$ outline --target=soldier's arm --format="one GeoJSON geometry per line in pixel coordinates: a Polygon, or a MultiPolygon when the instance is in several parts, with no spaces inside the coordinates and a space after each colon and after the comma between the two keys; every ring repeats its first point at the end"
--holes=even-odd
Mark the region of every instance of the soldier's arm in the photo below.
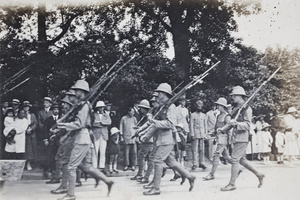
{"type": "Polygon", "coordinates": [[[88,119],[89,111],[89,107],[86,103],[78,113],[76,116],[74,121],[66,123],[58,123],[58,128],[63,128],[67,130],[67,131],[78,130],[84,128],[86,124],[85,124],[87,117],[88,119]]]}
{"type": "Polygon", "coordinates": [[[250,107],[244,112],[243,117],[244,120],[241,122],[237,122],[236,125],[236,129],[239,130],[250,130],[250,126],[252,115],[252,110],[250,107]]]}

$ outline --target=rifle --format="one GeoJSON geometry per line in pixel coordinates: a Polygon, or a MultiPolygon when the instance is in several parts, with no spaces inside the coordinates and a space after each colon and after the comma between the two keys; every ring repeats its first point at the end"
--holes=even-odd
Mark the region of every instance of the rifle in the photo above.
{"type": "MultiPolygon", "coordinates": [[[[247,109],[250,105],[250,102],[253,101],[253,100],[258,92],[262,89],[262,87],[268,83],[275,75],[281,68],[280,66],[272,75],[257,88],[254,92],[244,103],[235,113],[236,113],[234,119],[235,120],[237,120],[242,111],[247,109]]],[[[221,128],[221,131],[224,133],[226,133],[233,127],[229,124],[227,124],[221,128]]]]}
{"type": "MultiPolygon", "coordinates": [[[[153,112],[155,108],[153,106],[147,113],[147,114],[142,117],[138,122],[136,125],[137,128],[141,123],[142,122],[144,121],[145,117],[147,117],[148,114],[152,114],[152,112],[153,112]]],[[[133,139],[134,139],[134,138],[139,136],[139,133],[143,130],[137,130],[135,134],[130,138],[133,139]]],[[[183,80],[180,84],[175,87],[172,91],[172,93],[183,84],[184,81],[183,80]]]]}
{"type": "Polygon", "coordinates": [[[6,94],[12,91],[16,88],[28,81],[30,78],[28,78],[24,80],[18,84],[11,88],[6,90],[2,93],[0,94],[0,98],[1,97],[6,94]]]}
{"type": "Polygon", "coordinates": [[[1,90],[5,88],[10,84],[13,82],[29,70],[31,66],[28,66],[24,68],[19,71],[7,79],[4,83],[0,85],[1,89],[1,90]]]}
{"type": "Polygon", "coordinates": [[[119,63],[120,59],[103,75],[101,76],[91,88],[91,91],[81,103],[76,105],[76,104],[72,106],[70,110],[64,115],[59,119],[57,121],[51,128],[52,129],[56,129],[57,125],[57,123],[68,122],[66,121],[71,121],[81,109],[85,103],[87,103],[94,98],[96,94],[104,82],[106,82],[106,81],[114,76],[130,62],[136,57],[136,55],[135,53],[132,57],[117,70],[114,72],[110,74],[109,74],[115,66],[119,63]]]}
{"type": "Polygon", "coordinates": [[[185,92],[194,86],[199,83],[202,83],[204,78],[209,75],[209,72],[221,62],[219,61],[216,63],[207,70],[202,74],[196,77],[191,81],[184,87],[167,101],[164,105],[160,107],[158,111],[153,115],[153,118],[156,118],[162,111],[166,109],[172,104],[178,100],[185,92]]]}
{"type": "MultiPolygon", "coordinates": [[[[178,92],[174,95],[163,105],[159,108],[157,112],[153,115],[153,119],[154,119],[165,110],[172,104],[178,100],[186,91],[194,86],[199,83],[202,83],[204,78],[209,75],[209,72],[221,62],[219,61],[216,63],[207,70],[202,74],[198,76],[197,76],[184,87],[178,92]]],[[[138,136],[140,131],[139,131],[133,136],[138,136]]],[[[148,128],[150,125],[149,123],[147,128],[146,126],[144,130],[148,128]]]]}
{"type": "Polygon", "coordinates": [[[104,92],[109,86],[117,76],[117,75],[116,73],[106,85],[99,93],[94,99],[91,104],[92,105],[94,105],[97,100],[104,92]]]}

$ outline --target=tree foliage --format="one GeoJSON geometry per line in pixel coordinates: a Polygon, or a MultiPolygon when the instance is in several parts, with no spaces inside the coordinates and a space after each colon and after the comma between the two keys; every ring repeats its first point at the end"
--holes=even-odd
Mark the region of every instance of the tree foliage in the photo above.
{"type": "Polygon", "coordinates": [[[27,99],[33,102],[38,100],[47,95],[58,98],[62,90],[66,90],[85,73],[90,86],[121,57],[123,62],[136,52],[140,55],[124,69],[101,98],[110,100],[123,111],[137,99],[150,98],[152,91],[160,82],[168,82],[174,87],[183,80],[187,82],[193,76],[201,74],[219,59],[222,63],[215,68],[205,80],[203,84],[198,85],[187,93],[192,102],[199,98],[203,99],[207,110],[218,97],[222,96],[227,97],[233,85],[242,85],[250,95],[278,66],[283,66],[281,73],[274,78],[257,96],[252,106],[257,113],[284,109],[285,105],[298,105],[297,99],[298,83],[298,68],[293,66],[299,63],[299,48],[291,51],[284,49],[267,49],[265,53],[258,53],[255,49],[243,46],[238,38],[233,38],[231,32],[238,28],[233,16],[237,14],[252,14],[260,11],[259,4],[230,3],[220,0],[211,1],[185,0],[179,1],[128,0],[114,2],[104,5],[92,5],[84,7],[74,6],[55,6],[9,7],[1,9],[1,31],[6,33],[0,40],[0,50],[1,82],[26,66],[31,66],[30,72],[22,78],[31,77],[30,81],[19,87],[5,97],[6,99],[19,98],[23,100],[27,99]],[[174,46],[175,57],[171,60],[165,56],[171,40],[174,46]]]}

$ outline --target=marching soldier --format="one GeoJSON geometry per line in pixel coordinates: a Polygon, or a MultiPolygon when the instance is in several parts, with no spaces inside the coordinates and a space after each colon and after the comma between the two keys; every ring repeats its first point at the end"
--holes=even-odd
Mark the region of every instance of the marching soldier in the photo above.
{"type": "MultiPolygon", "coordinates": [[[[169,167],[179,172],[183,179],[182,184],[187,177],[191,185],[190,186],[189,191],[193,190],[195,177],[185,169],[181,164],[176,161],[175,156],[174,147],[175,143],[175,139],[173,135],[175,128],[177,118],[176,117],[176,108],[174,104],[171,104],[159,117],[159,119],[153,119],[149,120],[151,124],[146,134],[142,137],[142,141],[145,141],[152,137],[156,134],[156,147],[154,156],[155,170],[154,179],[152,187],[150,190],[143,193],[145,195],[160,195],[160,183],[163,172],[164,161],[169,167]]],[[[156,90],[158,93],[157,102],[162,106],[171,98],[172,94],[172,90],[170,85],[166,83],[161,83],[156,90]]]]}
{"type": "MultiPolygon", "coordinates": [[[[240,168],[239,163],[247,169],[256,175],[259,181],[258,189],[262,186],[264,177],[264,175],[256,170],[247,160],[245,156],[246,154],[246,150],[248,143],[250,129],[250,125],[252,117],[252,110],[250,106],[249,106],[242,110],[241,114],[238,116],[237,120],[231,119],[228,124],[233,128],[232,139],[233,147],[230,162],[232,166],[231,169],[231,176],[229,184],[221,189],[221,191],[230,191],[236,189],[235,183],[239,173],[240,168]]],[[[234,116],[245,102],[244,97],[247,96],[244,89],[240,86],[235,86],[237,87],[233,87],[233,91],[230,95],[232,99],[232,101],[235,105],[232,112],[232,116],[234,116]]],[[[217,131],[226,132],[226,126],[221,127],[217,131]]]]}
{"type": "MultiPolygon", "coordinates": [[[[153,145],[153,141],[151,140],[147,141],[146,141],[141,144],[140,143],[140,148],[138,154],[138,171],[137,175],[131,178],[131,180],[138,180],[143,178],[143,173],[145,161],[146,156],[152,151],[153,145]]],[[[138,106],[139,107],[139,111],[142,115],[142,119],[147,119],[147,117],[145,116],[148,112],[150,108],[150,104],[148,100],[144,99],[145,100],[142,100],[138,106]]],[[[143,124],[143,123],[144,122],[140,123],[143,124]]]]}
{"type": "MultiPolygon", "coordinates": [[[[206,177],[202,178],[206,180],[210,180],[214,179],[214,175],[217,169],[221,153],[224,159],[228,160],[230,159],[229,152],[227,148],[228,140],[228,133],[217,132],[216,137],[217,146],[213,156],[213,165],[210,173],[206,177]]],[[[227,100],[224,98],[220,98],[215,102],[214,102],[219,112],[221,113],[217,116],[216,120],[215,129],[221,128],[222,127],[229,122],[231,118],[227,111],[227,100]]]]}
{"type": "Polygon", "coordinates": [[[108,187],[108,196],[114,182],[106,177],[103,173],[99,171],[92,166],[92,158],[91,147],[90,130],[92,123],[92,118],[91,107],[88,102],[83,102],[90,90],[89,86],[86,81],[82,80],[78,80],[75,84],[71,89],[75,90],[76,95],[82,105],[82,107],[76,115],[75,120],[70,122],[64,123],[58,123],[58,129],[65,129],[68,131],[72,131],[74,135],[74,145],[71,151],[70,159],[67,167],[68,173],[68,181],[69,183],[68,194],[59,200],[76,200],[75,194],[76,174],[76,169],[80,164],[80,168],[89,173],[99,181],[100,180],[104,181],[108,187]]]}

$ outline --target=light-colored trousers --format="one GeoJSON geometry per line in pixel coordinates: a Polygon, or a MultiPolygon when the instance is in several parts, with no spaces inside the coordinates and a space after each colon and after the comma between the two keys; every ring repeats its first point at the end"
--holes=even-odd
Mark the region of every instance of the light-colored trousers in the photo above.
{"type": "Polygon", "coordinates": [[[196,138],[191,142],[192,146],[193,164],[194,165],[198,165],[197,160],[199,160],[199,164],[203,164],[204,162],[204,140],[203,138],[197,139],[199,138],[196,138]]]}
{"type": "Polygon", "coordinates": [[[95,151],[96,153],[94,157],[93,155],[93,165],[96,169],[99,166],[99,168],[105,168],[106,156],[107,141],[103,139],[102,135],[100,135],[100,138],[96,141],[94,142],[95,146],[95,151]],[[100,158],[98,163],[98,161],[98,153],[100,154],[100,158]],[[99,163],[99,165],[97,164],[99,163]]]}

